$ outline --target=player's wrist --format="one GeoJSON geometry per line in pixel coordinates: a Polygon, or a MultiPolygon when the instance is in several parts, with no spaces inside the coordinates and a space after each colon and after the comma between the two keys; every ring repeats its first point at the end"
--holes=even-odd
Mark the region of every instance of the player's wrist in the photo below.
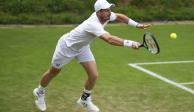
{"type": "Polygon", "coordinates": [[[130,40],[124,40],[123,42],[123,46],[126,47],[132,47],[134,41],[130,40]]]}
{"type": "Polygon", "coordinates": [[[137,27],[137,26],[139,23],[131,19],[128,20],[128,25],[130,25],[136,27],[137,27]]]}

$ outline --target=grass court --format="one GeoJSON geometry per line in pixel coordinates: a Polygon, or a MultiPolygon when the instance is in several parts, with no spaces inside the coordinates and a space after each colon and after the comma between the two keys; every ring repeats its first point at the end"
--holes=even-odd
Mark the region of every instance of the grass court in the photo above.
{"type": "MultiPolygon", "coordinates": [[[[91,47],[97,63],[100,77],[94,90],[93,91],[93,100],[100,108],[102,112],[194,112],[194,95],[193,93],[158,78],[152,76],[147,73],[128,65],[128,64],[132,64],[154,62],[168,62],[165,64],[138,64],[138,67],[146,69],[169,80],[185,87],[194,92],[194,62],[194,51],[193,47],[194,43],[194,24],[177,24],[155,25],[149,29],[143,30],[138,29],[124,25],[119,24],[117,25],[109,25],[106,29],[111,33],[120,37],[128,39],[142,42],[142,35],[147,31],[152,32],[157,37],[161,50],[160,54],[156,55],[149,54],[145,49],[134,50],[129,48],[118,47],[107,44],[100,39],[96,39],[92,44],[91,47]],[[177,33],[178,37],[176,40],[169,39],[169,35],[173,32],[177,33]],[[173,61],[179,62],[181,63],[168,63],[173,61]],[[182,63],[182,61],[192,61],[187,63],[182,63]]],[[[45,72],[50,65],[51,60],[57,41],[62,35],[75,27],[76,26],[50,27],[52,26],[44,27],[35,26],[26,28],[20,27],[0,28],[0,94],[0,112],[38,112],[34,103],[34,98],[32,94],[33,89],[38,85],[42,73],[45,72]]],[[[86,77],[85,71],[82,68],[74,59],[73,61],[64,67],[61,72],[49,85],[46,92],[47,112],[86,112],[76,107],[76,100],[80,97],[86,77]]]]}

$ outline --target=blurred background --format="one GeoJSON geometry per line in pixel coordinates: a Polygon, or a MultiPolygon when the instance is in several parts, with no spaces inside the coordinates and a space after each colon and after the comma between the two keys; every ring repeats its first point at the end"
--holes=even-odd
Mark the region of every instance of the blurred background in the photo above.
{"type": "MultiPolygon", "coordinates": [[[[93,5],[96,0],[0,0],[0,24],[70,24],[79,23],[83,21],[84,19],[88,18],[90,14],[94,11],[93,5]]],[[[194,0],[107,0],[117,5],[113,10],[115,12],[123,13],[132,18],[138,21],[161,21],[190,20],[194,20],[194,0]]]]}

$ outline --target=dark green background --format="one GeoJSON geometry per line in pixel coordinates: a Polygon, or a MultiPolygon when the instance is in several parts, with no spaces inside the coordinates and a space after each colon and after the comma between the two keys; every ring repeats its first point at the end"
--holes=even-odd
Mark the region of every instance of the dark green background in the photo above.
{"type": "MultiPolygon", "coordinates": [[[[93,6],[96,0],[0,0],[0,24],[66,24],[79,23],[88,17],[94,10],[93,6]]],[[[116,8],[113,9],[113,11],[126,14],[128,16],[138,21],[152,21],[187,20],[194,20],[194,0],[110,0],[108,1],[116,4],[116,8]]]]}

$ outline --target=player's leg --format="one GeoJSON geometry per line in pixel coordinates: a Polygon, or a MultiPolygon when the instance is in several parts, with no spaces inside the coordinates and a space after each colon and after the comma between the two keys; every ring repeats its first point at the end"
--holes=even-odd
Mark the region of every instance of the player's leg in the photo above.
{"type": "Polygon", "coordinates": [[[81,96],[77,102],[81,107],[85,107],[89,110],[87,111],[95,112],[99,112],[99,108],[95,105],[93,103],[91,99],[91,91],[94,87],[98,78],[98,74],[97,67],[95,60],[92,53],[89,48],[87,49],[85,49],[83,53],[77,56],[76,58],[81,65],[82,65],[86,72],[88,77],[87,79],[84,87],[85,87],[81,96]]]}
{"type": "Polygon", "coordinates": [[[94,87],[96,83],[97,78],[98,80],[98,75],[96,63],[95,61],[90,61],[88,62],[81,62],[81,64],[85,70],[88,76],[88,80],[87,78],[85,85],[85,89],[84,89],[82,94],[80,98],[77,102],[80,106],[85,107],[87,107],[88,111],[91,112],[99,112],[99,108],[94,104],[93,103],[91,99],[91,91],[94,87]]]}
{"type": "MultiPolygon", "coordinates": [[[[39,110],[44,111],[46,110],[45,95],[45,89],[54,77],[58,75],[61,70],[61,67],[65,64],[69,62],[72,58],[62,58],[64,59],[60,61],[60,62],[60,66],[58,66],[58,68],[54,65],[56,65],[55,63],[58,63],[54,57],[54,61],[52,63],[52,67],[47,70],[43,75],[40,82],[39,87],[34,89],[33,93],[36,98],[35,103],[39,110]]],[[[59,65],[59,64],[57,64],[58,65],[59,65]]]]}
{"type": "Polygon", "coordinates": [[[42,111],[45,111],[46,109],[45,97],[44,99],[45,95],[45,88],[54,77],[59,73],[61,69],[56,69],[58,68],[50,67],[52,68],[48,68],[50,69],[44,73],[42,79],[41,79],[39,87],[34,89],[33,92],[33,93],[36,98],[35,103],[38,109],[42,111]]]}

